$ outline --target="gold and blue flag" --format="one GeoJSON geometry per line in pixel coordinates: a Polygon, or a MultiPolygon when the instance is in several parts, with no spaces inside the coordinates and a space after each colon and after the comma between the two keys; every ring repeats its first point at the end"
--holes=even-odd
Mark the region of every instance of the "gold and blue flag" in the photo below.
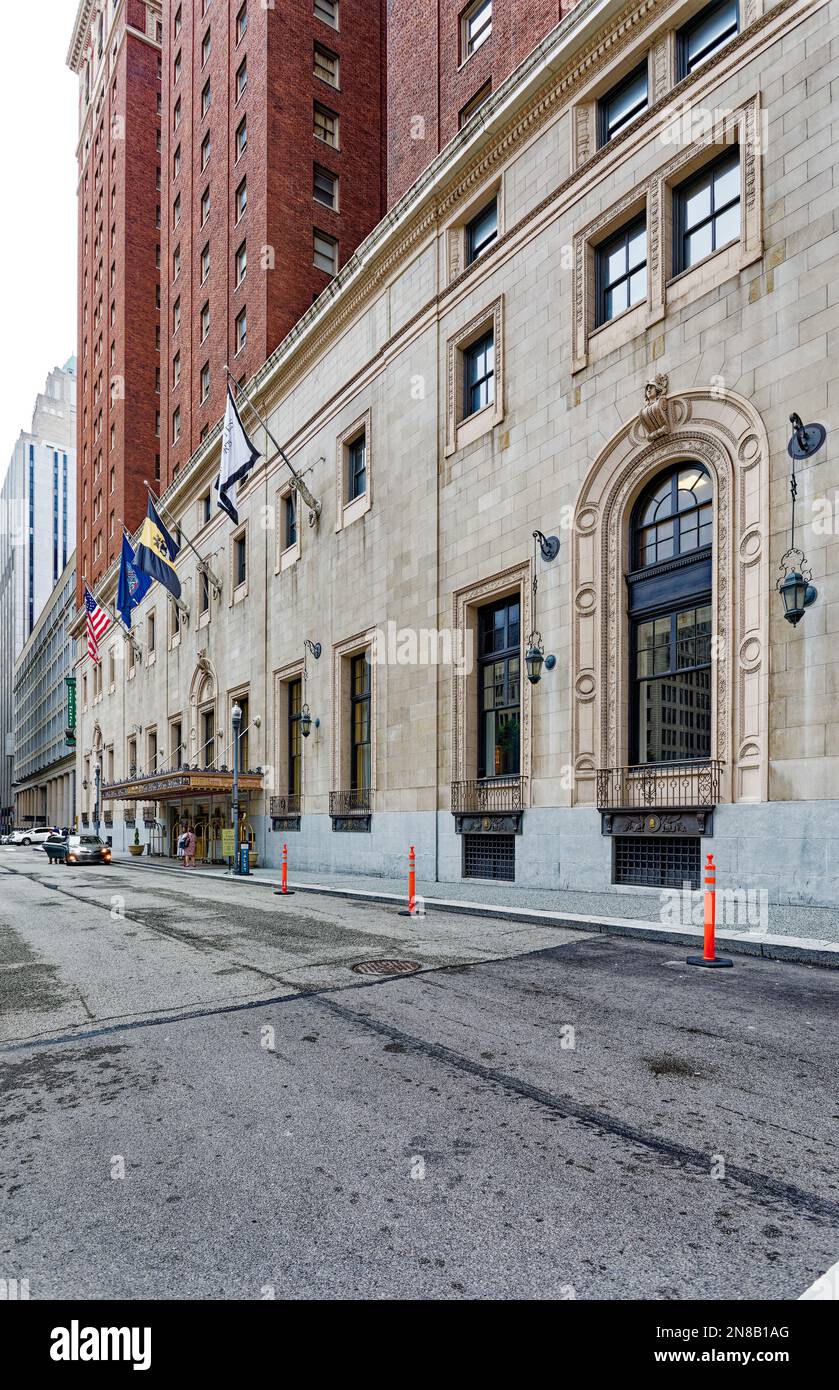
{"type": "Polygon", "coordinates": [[[149,495],[147,516],[142,525],[135,554],[136,569],[160,582],[176,599],[181,597],[181,586],[174,564],[179,548],[159,516],[152,499],[149,495]]]}

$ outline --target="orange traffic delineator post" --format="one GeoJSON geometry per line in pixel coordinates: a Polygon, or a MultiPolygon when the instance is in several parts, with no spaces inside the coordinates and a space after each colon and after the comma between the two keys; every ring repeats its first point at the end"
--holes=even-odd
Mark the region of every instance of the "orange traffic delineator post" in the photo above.
{"type": "Polygon", "coordinates": [[[282,860],[281,887],[274,890],[275,895],[281,895],[285,896],[294,895],[294,890],[288,889],[288,848],[286,843],[283,844],[282,860]]]}
{"type": "Polygon", "coordinates": [[[408,896],[408,908],[400,910],[399,915],[406,915],[412,917],[416,915],[416,859],[414,846],[412,845],[409,850],[408,896]]]}
{"type": "Polygon", "coordinates": [[[733,966],[733,960],[715,955],[716,893],[716,869],[712,853],[708,853],[705,869],[704,916],[704,943],[702,956],[691,956],[687,958],[687,963],[708,968],[727,968],[733,966]]]}

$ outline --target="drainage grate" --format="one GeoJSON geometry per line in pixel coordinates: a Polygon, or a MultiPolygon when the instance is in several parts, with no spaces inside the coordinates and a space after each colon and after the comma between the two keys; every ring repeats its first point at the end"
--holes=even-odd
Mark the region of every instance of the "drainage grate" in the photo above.
{"type": "Polygon", "coordinates": [[[515,882],[515,834],[463,834],[463,877],[468,878],[491,879],[515,882]]]}
{"type": "Polygon", "coordinates": [[[682,888],[686,883],[693,889],[699,889],[701,858],[699,837],[678,837],[646,838],[642,836],[617,836],[614,843],[614,883],[629,884],[658,887],[682,888]]]}
{"type": "Polygon", "coordinates": [[[402,975],[416,972],[421,968],[420,963],[406,960],[386,959],[359,962],[350,967],[353,972],[363,975],[402,975]]]}

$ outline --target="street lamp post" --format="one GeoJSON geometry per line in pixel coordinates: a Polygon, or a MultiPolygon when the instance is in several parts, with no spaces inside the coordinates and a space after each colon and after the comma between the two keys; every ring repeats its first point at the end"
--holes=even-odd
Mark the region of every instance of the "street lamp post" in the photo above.
{"type": "Polygon", "coordinates": [[[232,798],[232,812],[234,839],[234,873],[238,875],[240,871],[239,864],[239,762],[240,754],[239,739],[242,717],[242,709],[236,701],[232,709],[231,714],[233,737],[233,775],[232,798]]]}
{"type": "Polygon", "coordinates": [[[100,823],[100,800],[101,766],[97,757],[94,766],[94,827],[95,833],[98,838],[100,823]]]}

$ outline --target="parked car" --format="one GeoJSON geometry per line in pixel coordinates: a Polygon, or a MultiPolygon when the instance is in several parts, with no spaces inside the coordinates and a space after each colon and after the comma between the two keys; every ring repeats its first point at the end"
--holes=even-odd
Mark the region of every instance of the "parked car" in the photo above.
{"type": "Polygon", "coordinates": [[[64,865],[80,863],[99,863],[110,864],[112,860],[112,850],[99,836],[83,833],[83,834],[57,835],[50,836],[44,845],[45,852],[50,860],[64,865]]]}
{"type": "Polygon", "coordinates": [[[39,827],[18,828],[13,831],[9,837],[8,843],[15,845],[23,845],[27,846],[32,844],[43,845],[48,838],[54,833],[51,827],[41,826],[39,827]]]}

